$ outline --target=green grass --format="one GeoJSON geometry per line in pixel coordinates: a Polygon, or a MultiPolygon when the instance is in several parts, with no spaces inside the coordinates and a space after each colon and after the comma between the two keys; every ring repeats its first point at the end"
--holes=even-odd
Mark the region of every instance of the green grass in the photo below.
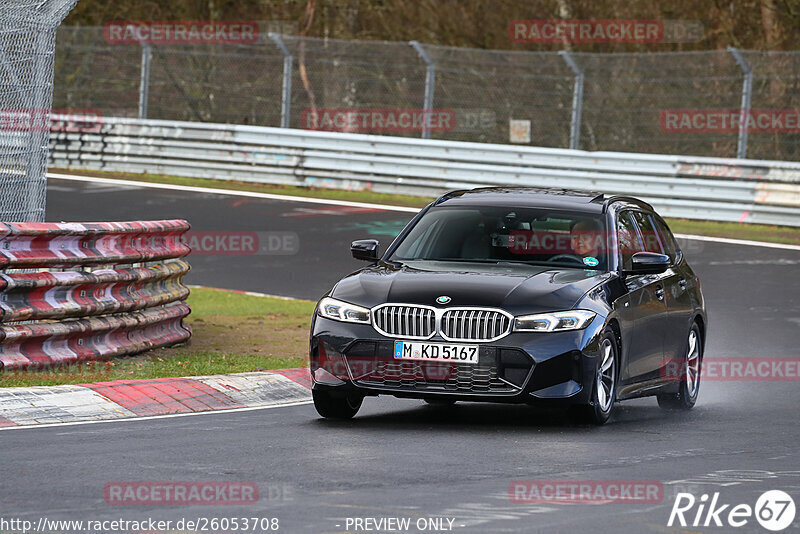
{"type": "MultiPolygon", "coordinates": [[[[354,191],[274,185],[224,180],[218,180],[172,176],[58,169],[51,169],[52,172],[95,176],[117,179],[213,188],[319,198],[373,203],[422,208],[430,202],[433,198],[381,193],[369,191],[354,191]]],[[[680,219],[666,219],[669,225],[675,233],[689,234],[800,245],[800,228],[779,226],[680,219]]]]}
{"type": "Polygon", "coordinates": [[[191,319],[204,318],[208,316],[264,316],[279,315],[289,317],[310,318],[316,304],[310,301],[256,296],[232,291],[203,288],[193,288],[188,302],[192,308],[191,319]]]}
{"type": "Polygon", "coordinates": [[[674,233],[678,233],[738,239],[800,245],[800,228],[792,227],[726,222],[688,220],[683,219],[667,219],[667,222],[674,233]]]}
{"type": "Polygon", "coordinates": [[[0,374],[0,387],[76,384],[98,381],[220,374],[307,366],[308,334],[315,302],[252,296],[234,292],[203,288],[194,288],[188,300],[193,312],[186,322],[194,329],[191,342],[181,346],[155,350],[136,356],[118,358],[108,362],[92,362],[71,365],[40,371],[7,371],[0,374]]]}

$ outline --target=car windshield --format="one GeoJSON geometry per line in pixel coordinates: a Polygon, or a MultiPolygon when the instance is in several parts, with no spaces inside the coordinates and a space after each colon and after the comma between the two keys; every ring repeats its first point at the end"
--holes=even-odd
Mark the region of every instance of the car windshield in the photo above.
{"type": "Polygon", "coordinates": [[[600,214],[551,210],[542,208],[476,207],[441,207],[433,207],[420,219],[391,255],[390,260],[403,262],[414,261],[447,261],[483,263],[514,263],[537,264],[586,269],[607,270],[608,264],[605,224],[600,214]]]}

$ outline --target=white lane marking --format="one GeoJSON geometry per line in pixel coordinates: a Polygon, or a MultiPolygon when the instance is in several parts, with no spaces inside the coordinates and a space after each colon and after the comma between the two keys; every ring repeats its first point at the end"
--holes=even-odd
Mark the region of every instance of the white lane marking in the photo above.
{"type": "Polygon", "coordinates": [[[136,189],[136,187],[132,185],[115,185],[94,184],[91,186],[86,188],[84,192],[88,194],[98,194],[110,192],[115,192],[131,190],[136,189]]]}
{"type": "Polygon", "coordinates": [[[200,412],[196,412],[150,416],[133,417],[116,419],[80,421],[57,423],[38,424],[32,425],[1,427],[0,431],[28,429],[36,429],[53,427],[83,425],[87,424],[108,423],[133,422],[160,419],[216,414],[230,413],[251,411],[283,407],[311,404],[313,400],[306,400],[274,405],[238,408],[227,409],[223,410],[212,410],[200,412]]]}
{"type": "Polygon", "coordinates": [[[28,388],[16,387],[0,389],[0,415],[20,426],[53,423],[71,419],[102,420],[136,416],[133,412],[88,388],[72,385],[33,387],[28,388]]]}
{"type": "Polygon", "coordinates": [[[717,237],[683,234],[675,234],[675,238],[720,243],[748,246],[753,246],[778,249],[800,251],[800,245],[796,245],[756,241],[717,237]]]}
{"type": "Polygon", "coordinates": [[[707,264],[711,265],[775,265],[792,266],[800,264],[800,260],[793,260],[781,258],[770,260],[740,260],[718,261],[712,261],[707,264]]]}
{"type": "Polygon", "coordinates": [[[238,404],[248,406],[270,404],[286,404],[302,399],[307,399],[310,392],[308,388],[282,375],[275,373],[255,373],[241,373],[225,375],[216,375],[197,377],[193,380],[203,383],[230,398],[238,404]]]}
{"type": "MultiPolygon", "coordinates": [[[[56,173],[47,173],[48,178],[121,185],[121,186],[130,185],[149,188],[247,197],[268,199],[292,202],[359,207],[410,213],[418,213],[422,208],[403,207],[381,204],[367,203],[282,195],[191,186],[182,186],[176,185],[92,177],[76,175],[68,175],[56,173]]],[[[753,246],[800,251],[800,245],[794,245],[746,240],[685,234],[675,234],[676,238],[749,246],[753,246]]]]}
{"type": "Polygon", "coordinates": [[[302,203],[344,206],[410,213],[418,213],[422,208],[405,207],[379,204],[294,196],[242,191],[204,187],[188,186],[102,178],[54,173],[47,173],[47,177],[54,179],[79,181],[112,185],[127,186],[180,191],[185,192],[205,193],[266,199],[302,203]]]}
{"type": "Polygon", "coordinates": [[[75,192],[75,191],[74,187],[60,186],[48,184],[47,189],[49,190],[47,191],[69,192],[75,192]]]}
{"type": "Polygon", "coordinates": [[[258,292],[238,290],[207,286],[199,285],[186,285],[191,289],[208,289],[217,290],[225,292],[229,292],[262,298],[269,298],[290,301],[308,301],[308,299],[302,299],[258,292]]]}
{"type": "Polygon", "coordinates": [[[746,483],[755,483],[787,477],[800,477],[800,471],[794,470],[740,470],[733,469],[729,470],[721,470],[699,475],[695,475],[687,479],[674,480],[665,482],[665,485],[682,485],[687,486],[710,485],[722,487],[740,485],[746,483]]]}

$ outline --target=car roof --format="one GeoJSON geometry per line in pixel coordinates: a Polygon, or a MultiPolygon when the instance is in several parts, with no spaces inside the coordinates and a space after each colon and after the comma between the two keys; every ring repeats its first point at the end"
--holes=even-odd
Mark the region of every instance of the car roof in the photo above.
{"type": "Polygon", "coordinates": [[[536,207],[557,208],[598,213],[603,211],[604,194],[597,192],[591,192],[560,189],[525,187],[486,187],[469,190],[452,191],[442,196],[436,201],[435,205],[460,206],[496,206],[519,207],[536,207]]]}
{"type": "Polygon", "coordinates": [[[548,208],[595,213],[601,213],[607,210],[612,203],[618,202],[625,206],[642,208],[653,210],[650,205],[636,198],[625,196],[606,195],[600,192],[583,191],[564,189],[510,186],[503,187],[485,187],[468,190],[460,190],[452,191],[441,196],[434,204],[452,206],[482,206],[515,207],[548,208]]]}

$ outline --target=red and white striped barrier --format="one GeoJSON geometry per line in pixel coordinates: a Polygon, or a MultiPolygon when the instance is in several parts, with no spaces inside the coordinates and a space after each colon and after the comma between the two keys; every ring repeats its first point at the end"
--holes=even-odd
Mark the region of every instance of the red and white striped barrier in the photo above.
{"type": "Polygon", "coordinates": [[[190,251],[189,246],[181,242],[181,237],[191,226],[184,220],[80,223],[0,223],[0,268],[59,267],[140,263],[187,256],[190,251]]]}
{"type": "Polygon", "coordinates": [[[112,357],[131,354],[188,340],[192,332],[182,321],[191,311],[184,301],[190,291],[182,283],[182,278],[189,270],[189,264],[181,258],[191,251],[180,239],[190,226],[183,220],[88,223],[0,223],[0,301],[0,369],[11,370],[34,368],[91,360],[105,360],[112,357]],[[29,268],[84,267],[107,266],[90,272],[75,271],[55,272],[17,272],[9,269],[29,268]],[[154,265],[134,266],[129,264],[157,261],[154,265]],[[18,321],[41,321],[22,324],[18,321]]]}
{"type": "Polygon", "coordinates": [[[127,355],[188,340],[191,331],[182,324],[182,319],[190,313],[189,307],[181,302],[170,305],[122,314],[65,321],[3,326],[0,330],[1,361],[5,370],[44,368],[52,365],[93,360],[106,360],[112,357],[127,355]]]}
{"type": "Polygon", "coordinates": [[[286,369],[274,371],[192,377],[113,381],[76,385],[0,389],[0,428],[15,428],[43,424],[64,424],[113,420],[137,417],[165,416],[224,410],[263,408],[302,404],[311,402],[309,369],[286,369]]]}
{"type": "Polygon", "coordinates": [[[181,279],[190,269],[189,264],[180,258],[150,266],[122,269],[111,268],[86,272],[74,271],[22,273],[0,273],[0,291],[5,299],[0,302],[0,322],[67,318],[125,312],[161,305],[186,299],[190,290],[181,284],[181,279]]]}

